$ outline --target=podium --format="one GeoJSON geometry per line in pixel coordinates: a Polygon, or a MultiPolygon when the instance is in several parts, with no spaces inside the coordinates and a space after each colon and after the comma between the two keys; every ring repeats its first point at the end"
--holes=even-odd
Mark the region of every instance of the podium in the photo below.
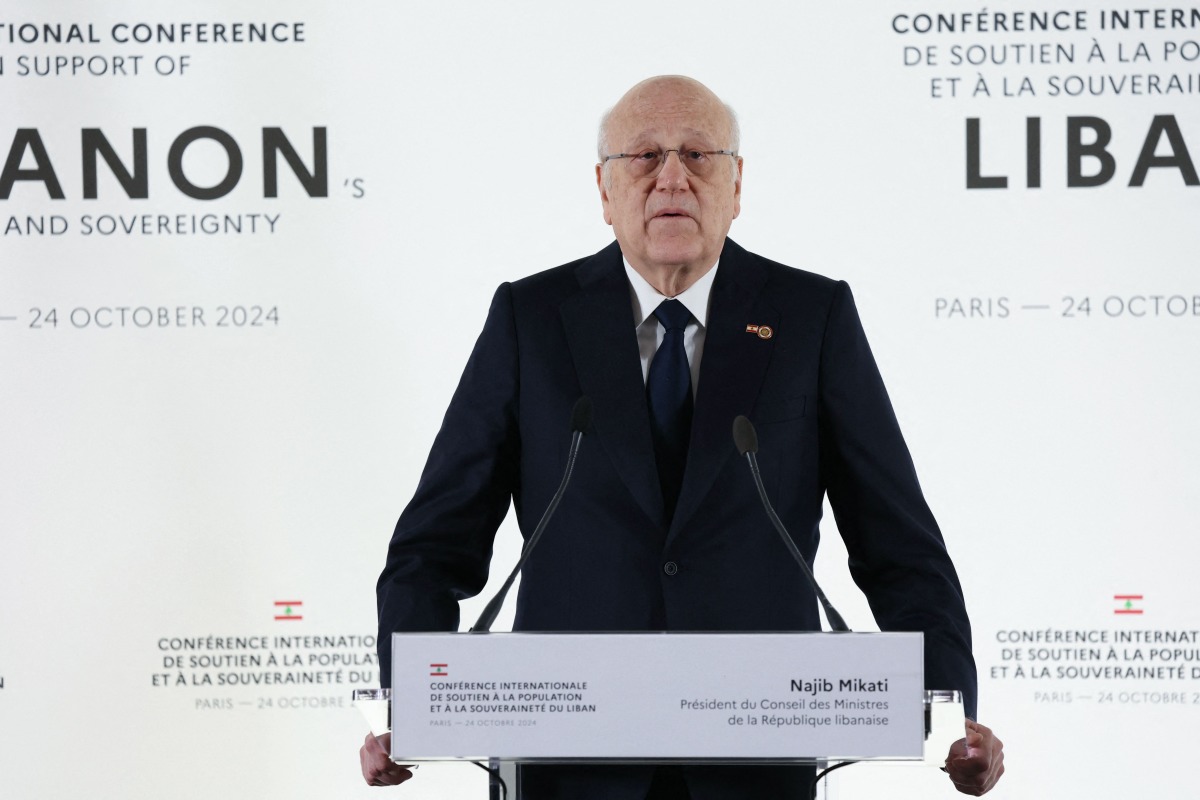
{"type": "Polygon", "coordinates": [[[924,763],[926,752],[940,765],[951,742],[963,736],[961,700],[956,692],[926,693],[921,633],[614,633],[394,633],[391,700],[392,759],[398,762],[489,760],[511,776],[517,763],[636,763],[811,764],[862,760],[924,763]]]}

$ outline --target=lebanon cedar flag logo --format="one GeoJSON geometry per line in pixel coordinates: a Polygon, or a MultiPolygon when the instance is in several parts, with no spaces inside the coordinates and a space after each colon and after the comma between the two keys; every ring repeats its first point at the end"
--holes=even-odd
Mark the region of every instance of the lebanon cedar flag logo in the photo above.
{"type": "Polygon", "coordinates": [[[1119,615],[1139,615],[1143,614],[1143,609],[1139,606],[1143,600],[1144,596],[1140,594],[1120,594],[1113,596],[1116,606],[1113,613],[1119,615]]]}
{"type": "Polygon", "coordinates": [[[291,620],[303,620],[303,616],[298,612],[303,603],[297,600],[287,600],[283,601],[275,601],[274,605],[276,613],[274,618],[276,621],[291,620]]]}
{"type": "Polygon", "coordinates": [[[429,676],[438,677],[448,677],[448,663],[431,663],[430,666],[431,671],[429,676]]]}

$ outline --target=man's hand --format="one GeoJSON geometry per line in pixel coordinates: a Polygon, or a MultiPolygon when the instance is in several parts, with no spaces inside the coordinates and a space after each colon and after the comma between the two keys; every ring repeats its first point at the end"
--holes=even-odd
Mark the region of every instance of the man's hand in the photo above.
{"type": "Polygon", "coordinates": [[[965,738],[959,740],[952,745],[945,763],[945,769],[959,792],[977,796],[987,793],[996,783],[1004,772],[1003,759],[1003,744],[988,727],[969,719],[966,722],[967,733],[965,738]]]}
{"type": "Polygon", "coordinates": [[[404,766],[392,762],[389,755],[390,743],[390,733],[386,733],[377,738],[369,732],[360,751],[360,758],[363,777],[368,785],[375,786],[397,785],[413,777],[412,772],[404,766]]]}

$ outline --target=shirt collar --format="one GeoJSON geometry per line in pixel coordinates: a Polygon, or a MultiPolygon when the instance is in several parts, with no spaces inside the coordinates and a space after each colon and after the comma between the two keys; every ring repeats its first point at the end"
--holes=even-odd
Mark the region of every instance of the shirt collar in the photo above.
{"type": "MultiPolygon", "coordinates": [[[[624,267],[631,287],[635,327],[639,327],[653,312],[666,297],[661,294],[642,277],[623,256],[624,267]]],[[[719,265],[719,261],[706,271],[694,284],[673,299],[679,300],[699,323],[701,327],[706,327],[712,285],[719,265]]]]}

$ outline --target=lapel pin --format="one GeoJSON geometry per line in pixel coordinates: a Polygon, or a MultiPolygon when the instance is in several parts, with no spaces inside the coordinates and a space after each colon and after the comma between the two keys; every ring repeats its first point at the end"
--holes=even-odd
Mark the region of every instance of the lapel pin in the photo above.
{"type": "Polygon", "coordinates": [[[774,332],[770,326],[762,325],[757,325],[751,324],[746,326],[746,332],[755,333],[760,339],[767,340],[772,339],[774,332]]]}

